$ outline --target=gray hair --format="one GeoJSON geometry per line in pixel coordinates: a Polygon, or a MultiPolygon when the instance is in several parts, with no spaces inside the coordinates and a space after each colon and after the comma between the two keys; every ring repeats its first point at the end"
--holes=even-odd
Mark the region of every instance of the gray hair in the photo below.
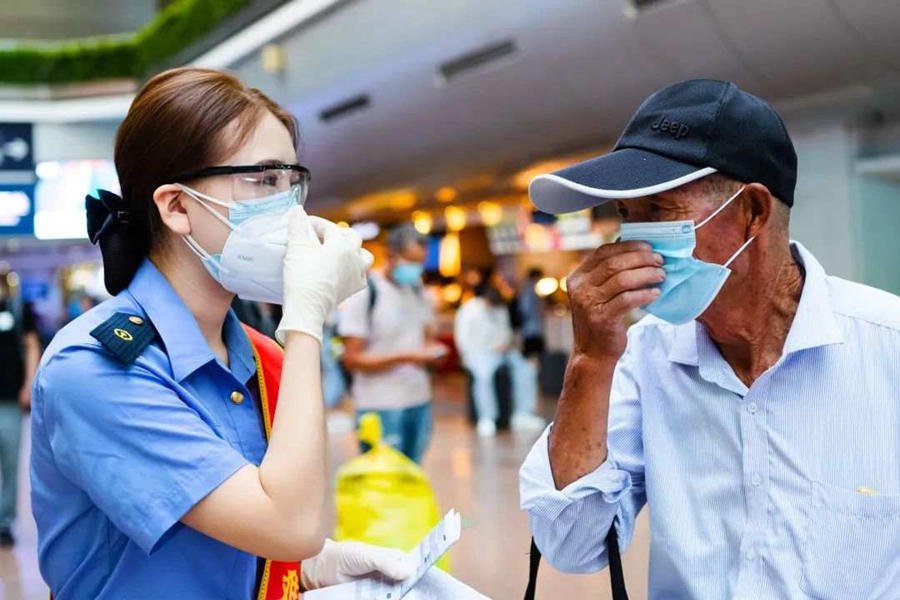
{"type": "Polygon", "coordinates": [[[427,238],[416,230],[413,224],[409,223],[396,226],[390,229],[387,235],[386,245],[389,251],[395,254],[402,254],[411,244],[416,244],[421,246],[425,246],[427,242],[427,238]]]}
{"type": "MultiPolygon", "coordinates": [[[[688,188],[688,193],[698,193],[709,199],[717,209],[741,188],[741,183],[721,173],[715,173],[696,181],[694,186],[688,188]]],[[[774,214],[783,227],[789,227],[791,209],[787,204],[779,199],[775,204],[774,214]]]]}

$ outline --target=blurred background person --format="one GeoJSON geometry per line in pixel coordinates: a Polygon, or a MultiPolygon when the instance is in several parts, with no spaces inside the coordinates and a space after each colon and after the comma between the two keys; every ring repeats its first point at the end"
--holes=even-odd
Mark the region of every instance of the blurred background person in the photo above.
{"type": "Polygon", "coordinates": [[[534,414],[537,398],[537,372],[515,347],[509,312],[500,292],[492,283],[490,278],[486,277],[475,288],[475,296],[460,308],[456,315],[454,337],[464,365],[473,376],[473,393],[477,416],[477,431],[480,437],[493,437],[496,432],[496,422],[498,414],[498,402],[495,386],[495,376],[499,368],[504,365],[509,369],[513,392],[513,413],[510,424],[513,430],[536,431],[545,427],[545,421],[534,414]]]}
{"type": "Polygon", "coordinates": [[[282,313],[281,307],[277,305],[261,302],[248,301],[235,297],[232,303],[232,308],[240,321],[250,326],[268,336],[274,338],[277,325],[281,319],[282,313]]]}
{"type": "Polygon", "coordinates": [[[521,333],[523,340],[523,354],[538,372],[540,367],[540,361],[545,349],[544,318],[544,303],[535,290],[538,282],[545,277],[542,270],[538,268],[531,268],[528,273],[518,293],[516,306],[520,322],[521,333]]]}
{"type": "Polygon", "coordinates": [[[67,304],[68,318],[68,323],[93,308],[97,303],[93,297],[85,293],[79,293],[73,295],[67,304]]]}
{"type": "Polygon", "coordinates": [[[339,314],[338,310],[333,310],[326,320],[324,330],[324,338],[322,347],[323,394],[326,407],[333,408],[339,405],[347,391],[347,383],[349,378],[342,367],[341,360],[343,353],[343,345],[338,334],[339,314]]]}
{"type": "Polygon", "coordinates": [[[258,331],[265,333],[261,328],[261,315],[258,307],[258,303],[251,301],[247,301],[235,296],[232,302],[231,306],[236,315],[241,322],[252,327],[258,331]]]}
{"type": "Polygon", "coordinates": [[[12,530],[17,511],[17,485],[23,415],[30,410],[32,382],[40,359],[40,342],[34,314],[30,307],[21,303],[14,292],[16,288],[10,285],[10,280],[17,276],[10,273],[0,273],[0,547],[12,547],[15,541],[12,530]]]}
{"type": "Polygon", "coordinates": [[[348,396],[351,376],[342,363],[344,344],[338,332],[338,327],[340,320],[340,309],[334,309],[325,321],[323,342],[321,350],[321,358],[323,397],[327,411],[326,418],[328,432],[333,436],[355,432],[356,422],[352,416],[342,409],[342,402],[348,396]]]}
{"type": "MultiPolygon", "coordinates": [[[[392,229],[386,238],[387,256],[383,271],[372,271],[368,287],[341,305],[338,330],[344,341],[343,364],[352,375],[351,393],[358,417],[367,412],[375,412],[381,417],[385,442],[401,451],[414,461],[421,462],[432,432],[431,383],[427,367],[445,355],[446,347],[434,341],[434,310],[422,287],[423,262],[426,256],[426,239],[410,223],[392,229]]],[[[369,449],[361,443],[362,452],[369,449]]]]}

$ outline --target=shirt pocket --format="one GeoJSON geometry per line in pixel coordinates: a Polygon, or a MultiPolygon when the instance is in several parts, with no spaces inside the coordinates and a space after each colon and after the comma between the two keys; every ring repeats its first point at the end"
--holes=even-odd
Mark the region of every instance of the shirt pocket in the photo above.
{"type": "Polygon", "coordinates": [[[815,600],[897,600],[900,596],[900,525],[900,495],[866,495],[853,490],[811,481],[807,507],[808,517],[800,557],[803,570],[801,588],[815,600]]]}

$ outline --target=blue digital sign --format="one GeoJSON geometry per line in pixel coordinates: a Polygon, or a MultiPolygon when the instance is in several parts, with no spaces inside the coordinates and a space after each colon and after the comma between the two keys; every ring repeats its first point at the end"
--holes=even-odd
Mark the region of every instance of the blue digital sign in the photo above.
{"type": "Polygon", "coordinates": [[[0,236],[32,236],[34,232],[34,184],[18,185],[5,184],[0,186],[0,236]]]}
{"type": "Polygon", "coordinates": [[[23,123],[0,123],[0,170],[8,171],[33,170],[34,166],[33,151],[33,128],[31,124],[23,123]]]}

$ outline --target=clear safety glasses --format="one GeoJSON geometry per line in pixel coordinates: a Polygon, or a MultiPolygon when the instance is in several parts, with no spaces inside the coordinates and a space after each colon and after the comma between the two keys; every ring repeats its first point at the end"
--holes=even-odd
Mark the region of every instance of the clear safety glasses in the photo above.
{"type": "Polygon", "coordinates": [[[185,173],[174,181],[184,182],[205,177],[218,176],[229,177],[232,185],[232,198],[236,201],[250,201],[267,198],[275,194],[288,191],[293,191],[300,206],[305,204],[311,175],[309,169],[297,164],[258,164],[256,165],[230,166],[216,166],[199,169],[185,173]]]}

